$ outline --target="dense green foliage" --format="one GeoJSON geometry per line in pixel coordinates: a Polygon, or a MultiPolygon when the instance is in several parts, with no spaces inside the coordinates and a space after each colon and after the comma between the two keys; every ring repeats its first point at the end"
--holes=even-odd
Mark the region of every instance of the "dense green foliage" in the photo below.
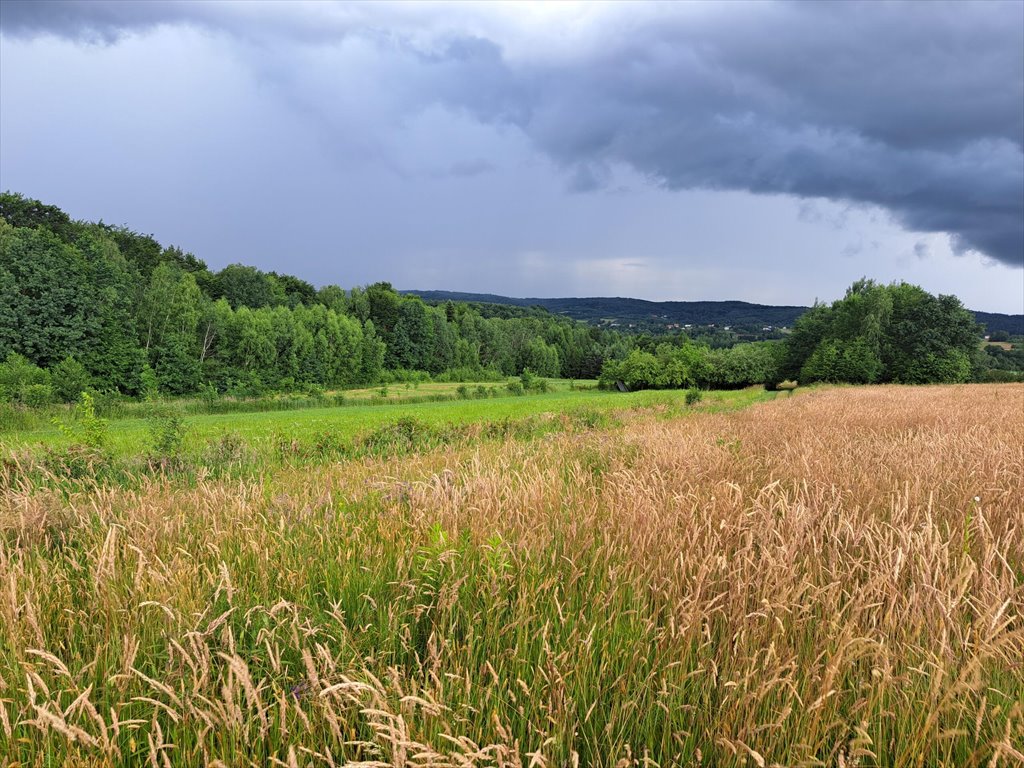
{"type": "Polygon", "coordinates": [[[980,330],[972,317],[954,296],[932,296],[919,287],[903,283],[884,286],[862,279],[851,287],[844,298],[829,305],[817,305],[798,320],[787,343],[781,374],[804,383],[821,381],[859,383],[891,382],[912,384],[965,382],[971,378],[973,365],[977,369],[980,330]]]}
{"type": "Polygon", "coordinates": [[[600,380],[601,386],[610,387],[620,380],[628,389],[659,389],[697,387],[724,390],[777,381],[780,362],[784,354],[784,345],[778,342],[762,342],[742,344],[726,349],[710,349],[684,339],[683,344],[659,343],[653,350],[635,349],[623,360],[609,360],[603,368],[600,380]]]}

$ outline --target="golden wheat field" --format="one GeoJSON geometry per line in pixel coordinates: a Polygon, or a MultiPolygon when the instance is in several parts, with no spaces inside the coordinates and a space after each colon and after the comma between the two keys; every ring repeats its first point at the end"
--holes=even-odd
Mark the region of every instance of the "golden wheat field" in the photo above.
{"type": "Polygon", "coordinates": [[[1024,386],[965,386],[837,388],[804,393],[730,413],[633,413],[611,428],[571,430],[531,440],[491,440],[400,456],[283,467],[248,480],[140,480],[134,486],[86,488],[16,482],[0,492],[0,762],[8,766],[1011,766],[1024,764],[1024,386]]]}

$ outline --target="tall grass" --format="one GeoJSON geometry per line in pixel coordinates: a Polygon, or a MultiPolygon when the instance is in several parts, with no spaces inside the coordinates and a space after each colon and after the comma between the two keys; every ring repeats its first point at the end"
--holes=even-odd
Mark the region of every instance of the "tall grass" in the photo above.
{"type": "Polygon", "coordinates": [[[685,765],[1006,766],[1024,761],[1024,388],[1006,387],[859,388],[814,392],[729,413],[706,412],[680,420],[640,411],[618,426],[551,433],[539,439],[418,446],[408,429],[379,439],[410,440],[405,453],[279,468],[262,480],[179,482],[145,477],[137,488],[14,486],[0,495],[0,755],[25,766],[358,765],[437,766],[685,765]]]}

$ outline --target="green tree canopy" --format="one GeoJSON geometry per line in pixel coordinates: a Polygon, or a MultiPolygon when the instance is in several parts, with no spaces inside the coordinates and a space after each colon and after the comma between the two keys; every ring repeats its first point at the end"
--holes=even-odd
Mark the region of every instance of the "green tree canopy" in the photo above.
{"type": "Polygon", "coordinates": [[[860,280],[849,289],[844,297],[829,306],[816,305],[798,320],[787,342],[782,372],[786,377],[799,379],[803,384],[818,381],[858,383],[890,382],[911,384],[966,381],[970,377],[972,360],[976,354],[980,328],[954,296],[933,296],[919,287],[904,283],[881,285],[869,280],[860,280]]]}

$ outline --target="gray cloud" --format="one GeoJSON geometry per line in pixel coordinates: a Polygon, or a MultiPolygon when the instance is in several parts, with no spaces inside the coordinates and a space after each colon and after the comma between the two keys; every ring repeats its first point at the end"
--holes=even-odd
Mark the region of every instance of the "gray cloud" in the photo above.
{"type": "Polygon", "coordinates": [[[479,158],[471,160],[459,161],[452,164],[448,169],[447,173],[452,176],[462,178],[471,178],[496,171],[496,167],[492,162],[479,158]]]}
{"type": "Polygon", "coordinates": [[[163,24],[194,21],[197,13],[204,14],[209,10],[198,3],[186,5],[158,0],[142,3],[112,1],[81,2],[58,0],[5,0],[0,6],[0,23],[5,34],[20,37],[48,34],[94,43],[112,43],[128,31],[143,30],[163,24]]]}
{"type": "MultiPolygon", "coordinates": [[[[309,79],[311,59],[329,65],[341,42],[356,40],[367,50],[362,75],[381,92],[378,119],[396,122],[437,104],[490,125],[514,127],[564,170],[569,190],[587,192],[613,183],[612,167],[623,165],[667,189],[735,190],[881,206],[909,231],[949,233],[955,252],[978,251],[1008,266],[1024,267],[1024,4],[1016,2],[918,3],[754,3],[602,6],[563,46],[549,32],[550,20],[534,26],[486,6],[236,3],[27,2],[4,0],[0,28],[6,36],[50,34],[86,41],[115,41],[123,34],[163,25],[188,24],[223,32],[256,49],[251,58],[269,81],[287,84],[309,79]]],[[[328,131],[352,119],[328,106],[346,86],[339,70],[329,70],[294,101],[320,118],[328,131]]],[[[473,176],[486,171],[487,158],[451,162],[452,175],[473,176]]]]}
{"type": "Polygon", "coordinates": [[[758,193],[841,200],[882,206],[909,230],[951,233],[956,251],[977,250],[1014,267],[1024,263],[1024,5],[1018,3],[946,5],[797,4],[720,7],[700,18],[658,18],[557,68],[543,63],[524,68],[533,82],[529,118],[521,126],[546,152],[565,164],[588,169],[598,161],[625,162],[671,188],[743,189],[758,193]]]}

